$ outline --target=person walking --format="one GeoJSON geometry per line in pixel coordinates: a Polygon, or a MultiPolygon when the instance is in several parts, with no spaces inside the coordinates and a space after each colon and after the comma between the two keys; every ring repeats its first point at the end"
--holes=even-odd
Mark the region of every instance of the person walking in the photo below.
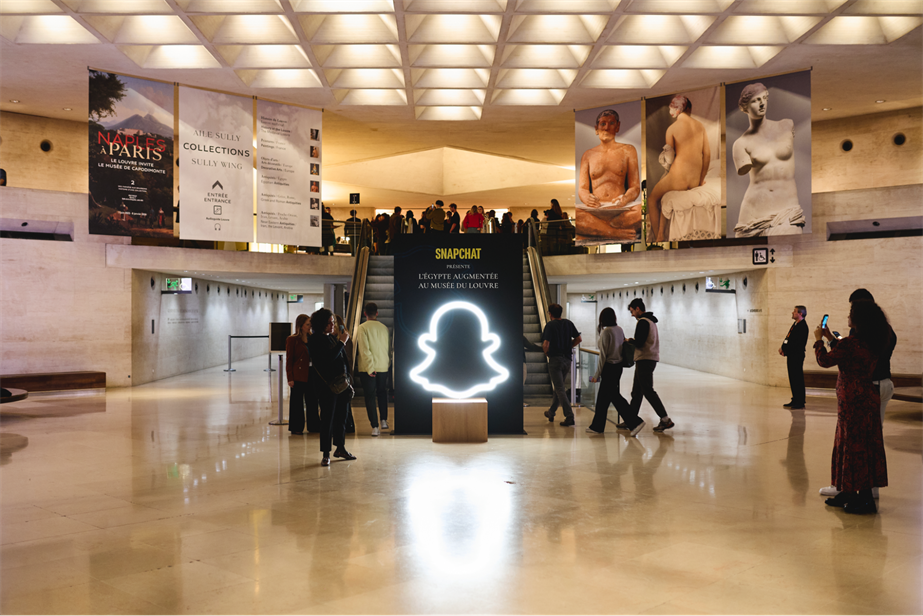
{"type": "Polygon", "coordinates": [[[356,332],[359,376],[363,389],[367,413],[372,429],[371,436],[376,437],[380,435],[379,414],[381,419],[380,428],[388,430],[388,380],[389,358],[389,334],[387,326],[378,321],[378,306],[373,302],[368,302],[364,308],[365,321],[358,326],[356,332]],[[378,404],[378,409],[376,412],[376,399],[378,404]]]}
{"type": "Polygon", "coordinates": [[[659,424],[653,430],[660,433],[675,426],[674,422],[670,419],[660,398],[653,386],[653,374],[659,361],[659,341],[658,320],[654,314],[646,310],[643,300],[636,297],[629,303],[629,312],[637,321],[634,339],[629,339],[635,346],[635,370],[630,404],[624,417],[624,427],[634,437],[646,424],[639,416],[641,401],[646,398],[660,419],[659,424]]]}
{"type": "Polygon", "coordinates": [[[321,414],[320,449],[322,453],[322,466],[330,466],[331,441],[336,447],[332,457],[355,461],[356,457],[345,449],[345,424],[347,409],[354,391],[350,385],[338,393],[333,389],[345,378],[348,386],[348,373],[345,346],[350,337],[348,331],[344,328],[338,331],[336,319],[330,310],[323,308],[311,314],[311,324],[312,332],[308,340],[308,349],[318,376],[317,391],[321,414]]]}
{"type": "Polygon", "coordinates": [[[782,407],[796,410],[805,408],[806,397],[803,367],[808,336],[808,326],[804,320],[806,316],[806,307],[798,305],[793,308],[792,317],[793,323],[779,350],[779,354],[786,357],[788,375],[792,397],[791,401],[782,407]]]}
{"type": "Polygon", "coordinates": [[[628,403],[620,392],[620,381],[622,374],[622,346],[625,340],[623,329],[618,326],[614,310],[607,306],[600,313],[597,331],[599,356],[596,374],[590,378],[590,382],[599,383],[594,417],[592,423],[585,431],[590,434],[602,434],[605,430],[609,405],[614,404],[619,415],[625,415],[628,403]]]}
{"type": "Polygon", "coordinates": [[[582,337],[570,320],[562,318],[563,310],[562,306],[556,303],[549,306],[548,311],[550,319],[542,332],[543,350],[548,358],[548,369],[554,392],[554,396],[551,406],[544,414],[549,421],[553,423],[558,406],[562,407],[565,418],[559,425],[567,427],[575,425],[574,414],[567,396],[565,384],[565,378],[570,372],[573,348],[580,344],[582,337]]]}

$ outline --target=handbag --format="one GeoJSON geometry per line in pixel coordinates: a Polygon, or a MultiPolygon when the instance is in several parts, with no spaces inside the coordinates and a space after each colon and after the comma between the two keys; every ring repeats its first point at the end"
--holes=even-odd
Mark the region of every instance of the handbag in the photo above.
{"type": "Polygon", "coordinates": [[[623,343],[621,347],[621,361],[618,365],[624,368],[630,368],[635,364],[634,356],[636,348],[633,343],[626,340],[623,343]]]}
{"type": "Polygon", "coordinates": [[[335,394],[339,395],[351,386],[348,376],[345,374],[339,374],[331,381],[329,381],[322,376],[319,371],[317,373],[331,391],[335,394]]]}

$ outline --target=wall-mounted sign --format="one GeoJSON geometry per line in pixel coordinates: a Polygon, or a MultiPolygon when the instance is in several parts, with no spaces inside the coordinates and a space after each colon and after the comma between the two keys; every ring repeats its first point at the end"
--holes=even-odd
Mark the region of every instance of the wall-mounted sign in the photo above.
{"type": "Polygon", "coordinates": [[[736,289],[734,280],[728,276],[719,276],[715,277],[706,277],[706,292],[717,293],[736,293],[736,289]]]}
{"type": "Polygon", "coordinates": [[[584,303],[595,303],[596,301],[595,294],[584,294],[582,295],[581,296],[581,302],[584,303]]]}
{"type": "Polygon", "coordinates": [[[521,434],[523,430],[522,399],[523,323],[522,300],[522,247],[514,236],[498,234],[471,235],[403,234],[395,242],[394,334],[395,424],[401,434],[432,434],[432,402],[434,398],[485,397],[488,401],[488,431],[492,434],[521,434]]]}
{"type": "Polygon", "coordinates": [[[350,193],[349,197],[349,201],[350,205],[356,205],[360,204],[360,193],[350,193]]]}
{"type": "Polygon", "coordinates": [[[769,248],[752,248],[752,265],[767,265],[769,262],[769,248]]]}

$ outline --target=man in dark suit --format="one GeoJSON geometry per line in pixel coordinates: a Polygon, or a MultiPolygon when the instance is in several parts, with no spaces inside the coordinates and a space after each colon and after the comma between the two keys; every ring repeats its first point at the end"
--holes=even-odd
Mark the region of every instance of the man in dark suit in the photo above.
{"type": "Polygon", "coordinates": [[[794,322],[779,350],[779,354],[786,357],[788,374],[793,399],[782,407],[792,409],[805,409],[805,386],[803,368],[808,332],[808,327],[805,321],[806,310],[804,306],[796,305],[792,313],[792,318],[794,322]]]}

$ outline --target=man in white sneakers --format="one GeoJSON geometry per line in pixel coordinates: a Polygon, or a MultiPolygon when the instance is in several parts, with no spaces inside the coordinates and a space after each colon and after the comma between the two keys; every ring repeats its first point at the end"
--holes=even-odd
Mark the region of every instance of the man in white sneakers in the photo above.
{"type": "Polygon", "coordinates": [[[387,326],[378,321],[378,308],[374,302],[368,302],[363,310],[366,320],[357,327],[355,337],[357,345],[359,377],[363,388],[367,413],[372,429],[372,436],[379,436],[379,412],[381,420],[381,429],[390,429],[387,421],[388,411],[388,395],[387,380],[389,365],[389,334],[387,326]],[[376,398],[379,406],[376,412],[376,398]]]}

